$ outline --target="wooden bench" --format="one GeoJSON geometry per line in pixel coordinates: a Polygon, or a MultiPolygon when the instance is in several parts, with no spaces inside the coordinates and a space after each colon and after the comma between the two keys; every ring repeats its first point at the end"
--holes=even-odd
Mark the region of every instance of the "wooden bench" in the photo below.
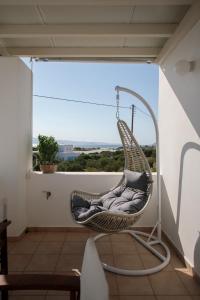
{"type": "MultiPolygon", "coordinates": [[[[2,291],[15,290],[48,290],[69,291],[70,293],[70,300],[78,300],[80,295],[80,277],[78,276],[63,275],[43,274],[12,274],[10,275],[0,275],[0,288],[2,291]]],[[[2,298],[4,300],[3,295],[2,298]]]]}
{"type": "Polygon", "coordinates": [[[7,228],[12,222],[5,220],[0,223],[0,259],[1,265],[0,278],[0,282],[1,300],[8,300],[8,291],[11,290],[55,290],[70,291],[70,300],[78,300],[80,296],[80,276],[72,275],[35,274],[8,274],[8,265],[7,242],[7,228]]]}

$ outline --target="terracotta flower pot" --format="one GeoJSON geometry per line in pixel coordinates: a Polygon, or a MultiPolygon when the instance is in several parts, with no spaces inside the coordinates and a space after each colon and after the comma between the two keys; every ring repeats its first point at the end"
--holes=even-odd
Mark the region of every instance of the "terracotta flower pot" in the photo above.
{"type": "Polygon", "coordinates": [[[57,170],[57,165],[53,164],[52,165],[50,164],[43,164],[45,165],[40,165],[40,170],[44,173],[55,173],[57,170]]]}

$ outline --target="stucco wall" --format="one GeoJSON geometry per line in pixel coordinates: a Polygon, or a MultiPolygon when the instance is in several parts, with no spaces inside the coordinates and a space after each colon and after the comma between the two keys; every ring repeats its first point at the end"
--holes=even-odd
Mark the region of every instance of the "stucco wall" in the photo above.
{"type": "MultiPolygon", "coordinates": [[[[115,185],[120,179],[123,174],[117,173],[69,173],[43,174],[31,171],[32,111],[32,77],[31,72],[22,61],[16,58],[5,58],[0,58],[0,138],[3,144],[0,148],[0,200],[6,197],[8,204],[8,219],[12,220],[12,224],[9,228],[9,236],[19,236],[27,226],[32,227],[56,227],[77,226],[71,217],[70,200],[70,195],[73,190],[78,189],[96,192],[102,192],[108,190],[115,185]],[[42,191],[49,191],[53,194],[47,201],[46,194],[42,191]]],[[[154,226],[156,219],[156,204],[155,202],[156,182],[155,178],[154,193],[150,205],[136,226],[154,226]]]]}
{"type": "Polygon", "coordinates": [[[163,178],[162,194],[163,206],[163,217],[162,221],[164,230],[173,242],[183,254],[188,262],[195,267],[195,270],[200,274],[199,264],[200,258],[198,253],[200,253],[199,239],[200,223],[200,195],[199,191],[200,177],[199,171],[200,163],[200,83],[200,21],[180,43],[176,49],[172,52],[161,67],[160,72],[159,95],[159,120],[161,155],[161,171],[163,178]],[[182,59],[190,61],[194,61],[194,70],[183,75],[178,75],[175,69],[175,64],[182,59]]]}
{"type": "MultiPolygon", "coordinates": [[[[81,190],[95,192],[103,192],[108,190],[119,182],[122,175],[121,173],[66,173],[42,174],[39,172],[30,173],[30,177],[28,181],[28,192],[27,196],[28,206],[28,226],[33,227],[72,227],[77,226],[71,216],[70,199],[70,195],[73,190],[81,190]],[[46,200],[46,194],[42,191],[51,191],[51,197],[46,200]]],[[[153,226],[156,221],[156,203],[155,199],[156,187],[156,175],[154,175],[154,190],[152,198],[148,208],[135,226],[153,226]]]]}
{"type": "Polygon", "coordinates": [[[9,235],[18,235],[23,231],[27,224],[26,195],[26,175],[27,171],[30,166],[31,156],[31,119],[32,97],[31,72],[19,58],[12,58],[0,57],[0,138],[1,142],[0,153],[0,199],[5,198],[7,199],[8,211],[8,219],[12,220],[12,224],[9,228],[9,235]]]}

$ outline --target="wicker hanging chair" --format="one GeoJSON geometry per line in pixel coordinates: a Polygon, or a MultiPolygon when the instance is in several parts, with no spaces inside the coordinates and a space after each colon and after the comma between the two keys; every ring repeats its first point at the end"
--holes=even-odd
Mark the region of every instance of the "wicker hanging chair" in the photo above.
{"type": "MultiPolygon", "coordinates": [[[[140,172],[145,172],[148,176],[147,199],[145,204],[141,210],[133,214],[115,213],[108,210],[108,211],[99,212],[91,216],[87,219],[83,221],[75,221],[79,224],[89,227],[94,230],[104,233],[112,233],[124,230],[130,228],[138,219],[142,214],[148,204],[152,194],[152,176],[149,164],[143,152],[132,133],[127,125],[124,121],[119,119],[117,123],[118,129],[121,139],[123,145],[125,160],[125,168],[131,171],[140,172]]],[[[109,191],[102,193],[97,194],[80,191],[73,191],[71,195],[71,202],[75,197],[79,197],[90,202],[92,205],[92,202],[107,194],[109,191]]],[[[111,191],[115,189],[123,184],[125,180],[125,176],[123,174],[122,178],[116,187],[114,187],[111,191]]]]}
{"type": "Polygon", "coordinates": [[[118,86],[116,87],[117,95],[117,111],[116,116],[118,120],[117,125],[123,146],[125,159],[125,171],[120,181],[117,186],[109,191],[103,193],[97,194],[80,191],[74,191],[71,196],[72,212],[73,214],[73,199],[77,198],[81,199],[91,206],[93,204],[99,203],[98,200],[102,201],[102,197],[107,197],[109,192],[114,193],[115,189],[121,186],[127,188],[127,170],[140,173],[146,175],[147,185],[145,201],[143,206],[136,212],[132,212],[130,205],[126,213],[113,212],[112,210],[107,210],[98,212],[87,218],[81,221],[76,219],[75,214],[74,217],[77,223],[81,224],[101,233],[94,237],[94,241],[100,239],[107,234],[117,233],[116,232],[129,234],[129,235],[148,251],[157,257],[161,262],[159,265],[146,269],[139,270],[123,269],[103,263],[104,269],[117,274],[129,276],[140,276],[149,275],[161,271],[170,262],[170,252],[167,246],[162,242],[161,215],[161,183],[159,159],[159,133],[157,121],[154,113],[147,101],[142,96],[131,90],[123,87],[118,86]],[[143,152],[129,128],[125,122],[119,118],[119,92],[124,92],[131,95],[144,104],[151,116],[154,124],[156,136],[156,157],[157,179],[157,187],[156,192],[158,205],[157,208],[157,220],[154,227],[152,229],[151,233],[145,233],[141,231],[134,230],[132,226],[143,213],[151,198],[153,185],[152,176],[148,162],[143,152]],[[162,249],[162,251],[155,248],[158,244],[162,249]]]}

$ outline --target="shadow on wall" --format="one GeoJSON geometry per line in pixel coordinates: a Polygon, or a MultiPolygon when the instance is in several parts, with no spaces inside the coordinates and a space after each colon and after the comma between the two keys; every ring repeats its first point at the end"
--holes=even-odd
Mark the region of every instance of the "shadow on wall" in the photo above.
{"type": "MultiPolygon", "coordinates": [[[[178,193],[177,206],[177,210],[176,219],[173,213],[173,212],[170,201],[165,184],[163,178],[162,181],[162,199],[164,200],[163,205],[163,224],[164,230],[168,233],[168,237],[174,242],[176,241],[176,247],[178,248],[182,255],[184,255],[184,251],[182,245],[179,234],[179,230],[180,216],[182,196],[183,182],[183,177],[184,163],[185,157],[188,151],[192,149],[196,150],[200,152],[200,145],[196,143],[192,142],[189,142],[184,145],[182,149],[180,162],[179,179],[178,193]]],[[[200,276],[200,236],[199,234],[194,250],[194,269],[196,273],[200,276]]],[[[189,220],[186,221],[189,222],[189,220]]],[[[195,206],[194,209],[195,211],[195,206]]]]}
{"type": "Polygon", "coordinates": [[[183,146],[181,154],[180,166],[179,177],[179,183],[178,194],[177,211],[176,223],[177,225],[177,230],[179,229],[180,215],[181,204],[182,192],[182,188],[183,174],[184,162],[185,156],[187,152],[187,151],[192,149],[196,150],[200,152],[200,145],[196,143],[192,142],[188,142],[183,146]]]}
{"type": "Polygon", "coordinates": [[[200,60],[198,60],[194,62],[194,66],[192,72],[188,73],[183,76],[177,75],[174,70],[174,72],[168,71],[166,68],[165,74],[166,78],[174,92],[180,104],[184,110],[187,116],[196,132],[199,137],[200,135],[200,124],[199,119],[200,103],[199,99],[200,89],[199,81],[200,83],[200,60]]]}
{"type": "Polygon", "coordinates": [[[179,249],[180,252],[183,256],[184,254],[183,248],[182,246],[178,231],[177,223],[176,223],[172,208],[171,207],[170,201],[165,184],[163,178],[162,179],[162,195],[163,203],[162,205],[163,209],[162,216],[163,214],[162,220],[164,232],[166,233],[168,237],[172,242],[175,241],[176,241],[176,248],[179,249]],[[169,231],[171,232],[173,232],[173,236],[170,236],[169,231]],[[170,230],[168,231],[167,229],[169,228],[170,225],[170,230]]]}

